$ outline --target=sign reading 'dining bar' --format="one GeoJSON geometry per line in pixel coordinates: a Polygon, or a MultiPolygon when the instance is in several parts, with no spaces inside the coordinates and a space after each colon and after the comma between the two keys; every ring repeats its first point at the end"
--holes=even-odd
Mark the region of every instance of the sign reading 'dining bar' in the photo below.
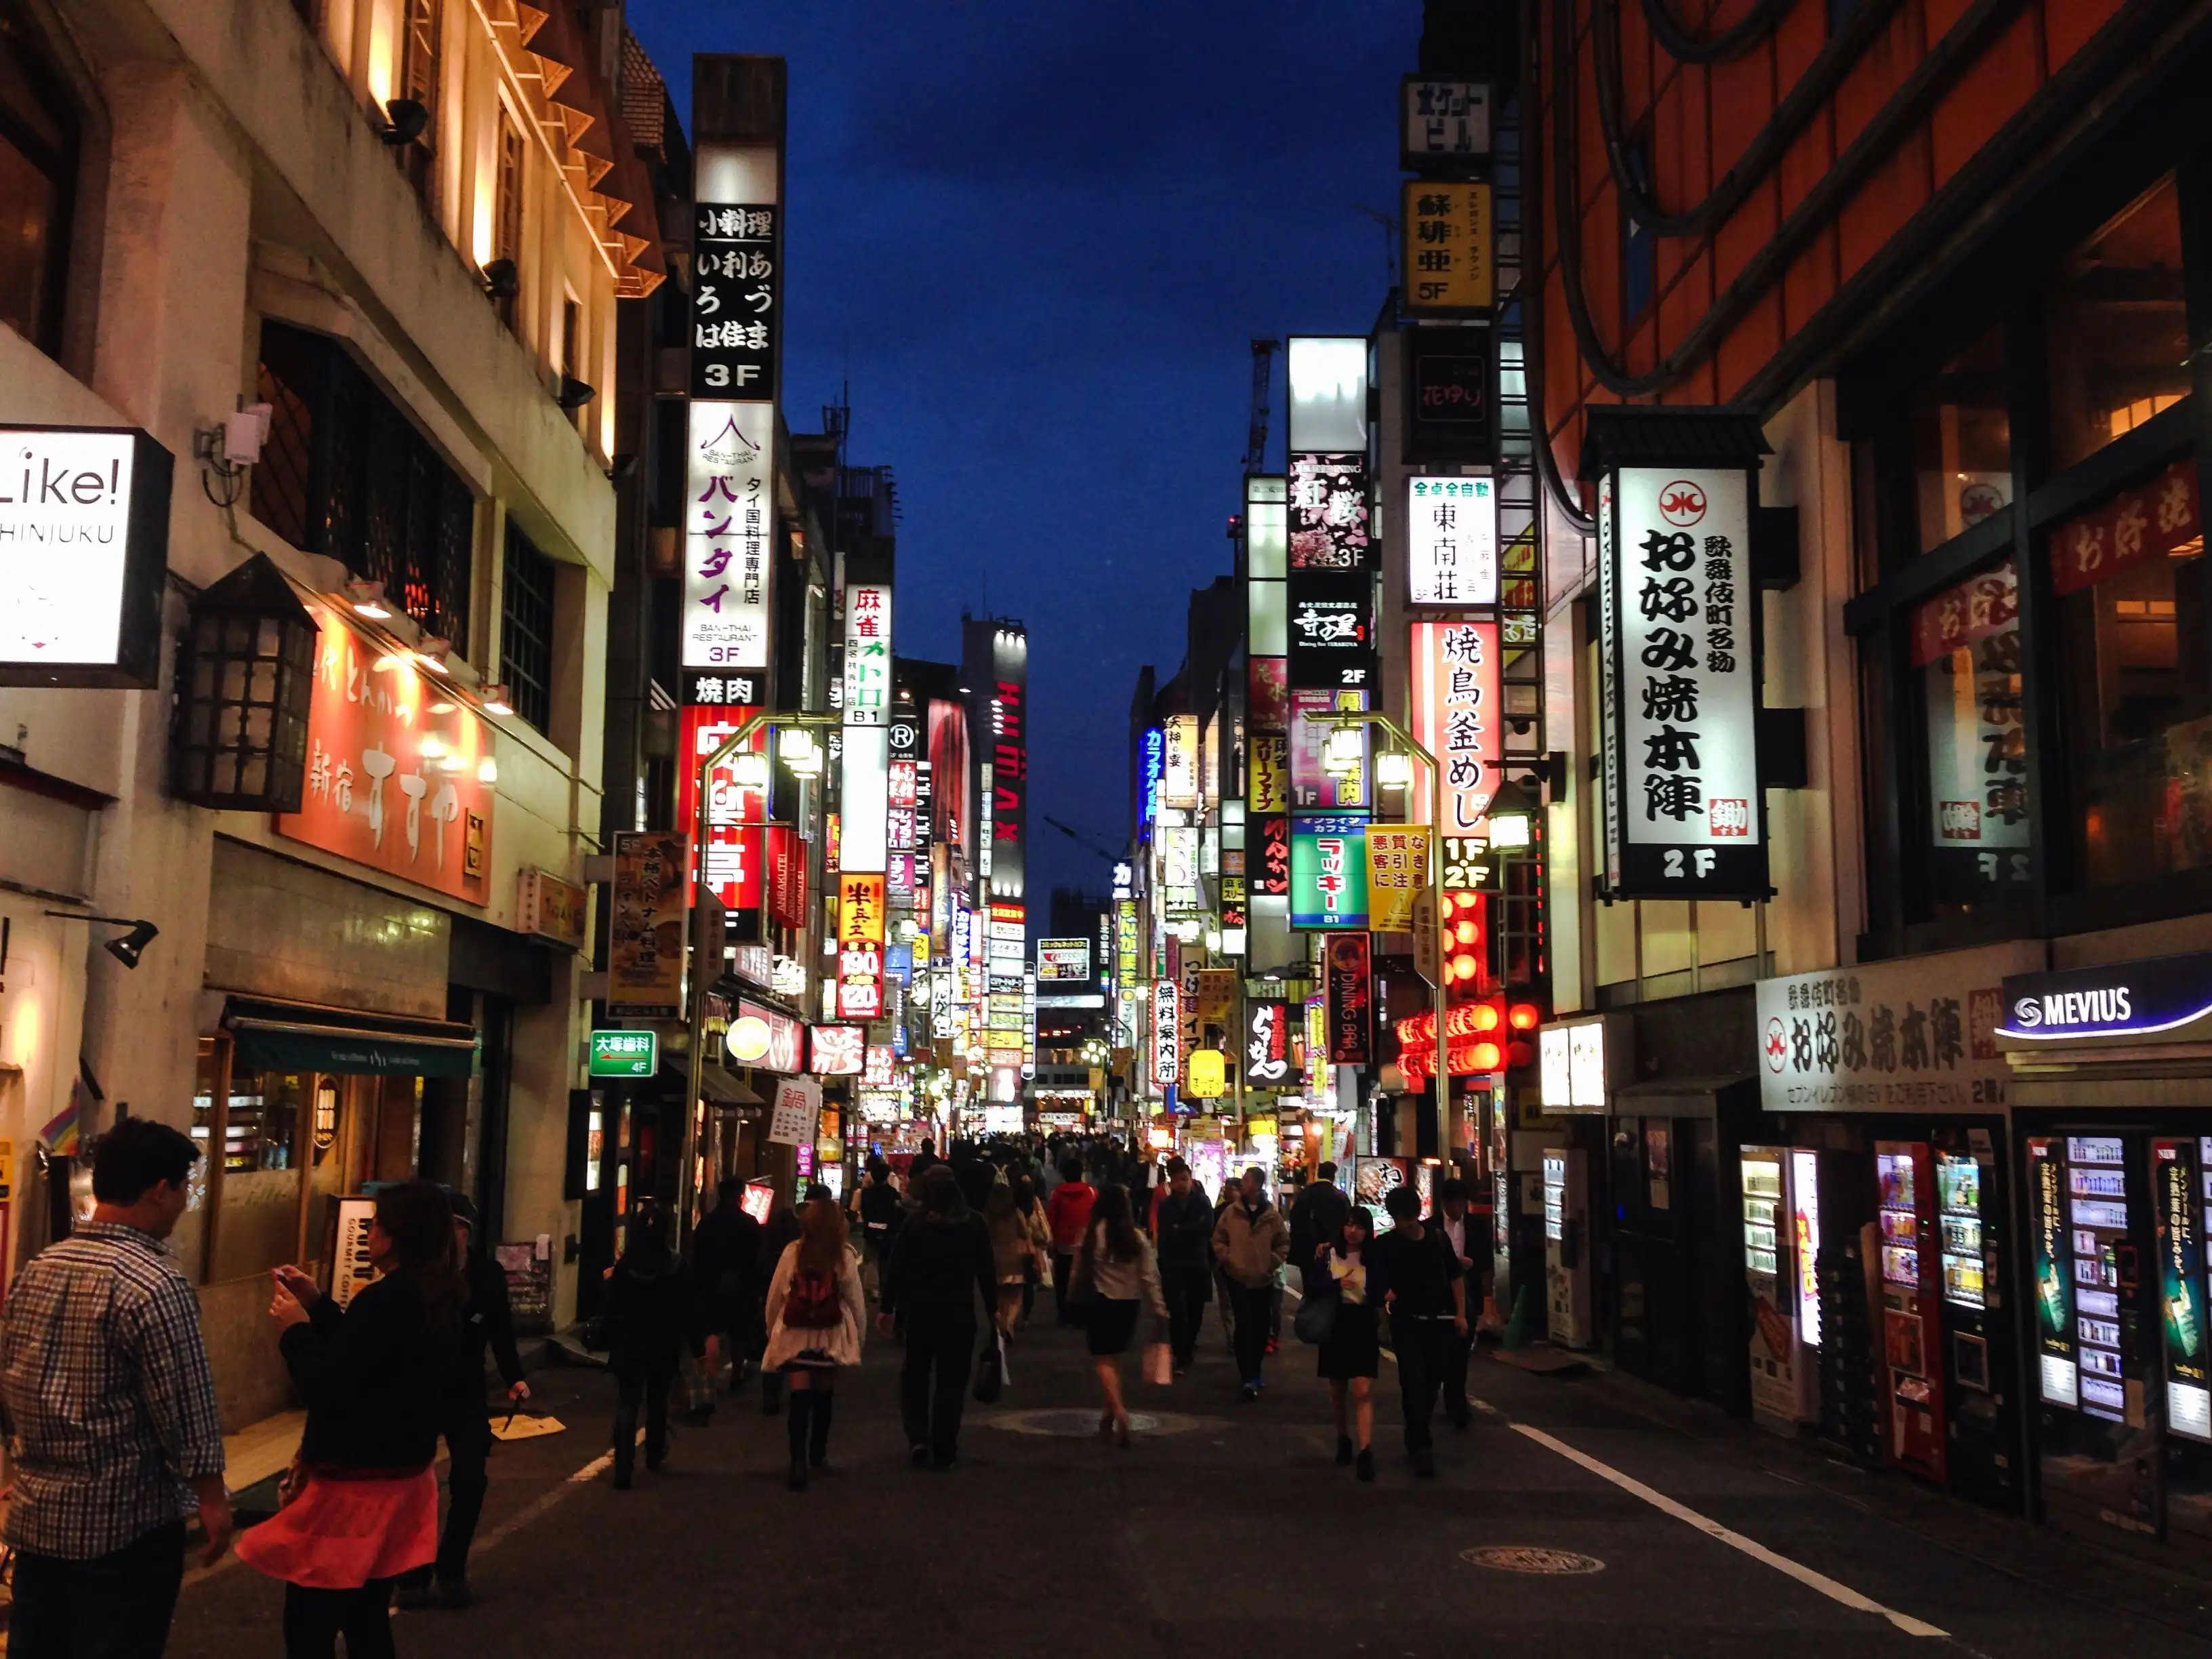
{"type": "Polygon", "coordinates": [[[1764,897],[1771,891],[1757,743],[1757,592],[1748,551],[1753,456],[1738,466],[1608,467],[1599,479],[1601,704],[1606,817],[1606,889],[1613,897],[1764,897]]]}
{"type": "Polygon", "coordinates": [[[686,669],[766,669],[769,665],[770,542],[774,519],[770,491],[776,413],[773,403],[694,401],[690,404],[687,447],[682,666],[686,669]]]}
{"type": "Polygon", "coordinates": [[[0,685],[153,688],[159,680],[161,607],[167,568],[172,456],[160,444],[137,428],[0,428],[0,685]]]}

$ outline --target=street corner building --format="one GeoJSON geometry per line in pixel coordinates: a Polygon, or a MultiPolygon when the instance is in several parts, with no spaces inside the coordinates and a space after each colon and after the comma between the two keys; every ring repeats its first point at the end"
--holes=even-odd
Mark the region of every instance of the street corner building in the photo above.
{"type": "Polygon", "coordinates": [[[66,1231],[90,1204],[84,1154],[125,1113],[185,1128],[205,1152],[174,1244],[199,1294],[226,1428],[282,1408],[289,1389],[264,1322],[269,1268],[294,1261],[346,1288],[374,1184],[424,1175],[472,1197],[536,1329],[570,1317],[580,1210],[567,1182],[570,1091],[581,1079],[607,770],[611,596],[647,532],[626,471],[652,383],[633,361],[669,264],[656,183],[673,125],[660,81],[612,9],[416,0],[68,0],[0,3],[0,1255],[2,1273],[66,1231]]]}

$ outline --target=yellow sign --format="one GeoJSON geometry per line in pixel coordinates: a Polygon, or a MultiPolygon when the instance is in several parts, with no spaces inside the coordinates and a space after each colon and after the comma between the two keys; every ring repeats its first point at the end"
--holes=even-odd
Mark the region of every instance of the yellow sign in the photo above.
{"type": "Polygon", "coordinates": [[[1413,927],[1414,899],[1428,887],[1431,854],[1430,831],[1426,826],[1407,827],[1370,825],[1366,839],[1370,926],[1372,932],[1407,932],[1413,927]]]}
{"type": "Polygon", "coordinates": [[[1486,181],[1408,181],[1404,186],[1401,209],[1404,239],[1404,290],[1409,309],[1416,311],[1459,311],[1491,308],[1495,303],[1495,271],[1492,246],[1492,186],[1486,181]]]}
{"type": "Polygon", "coordinates": [[[12,1139],[0,1139],[0,1200],[11,1197],[15,1181],[15,1150],[12,1139]]]}
{"type": "Polygon", "coordinates": [[[1288,739],[1285,734],[1255,733],[1249,738],[1249,770],[1247,807],[1250,815],[1261,817],[1282,814],[1289,811],[1288,739]]]}
{"type": "Polygon", "coordinates": [[[1188,1064],[1188,1095],[1194,1099],[1210,1099],[1220,1097],[1226,1091],[1226,1070],[1223,1053],[1213,1049],[1199,1049],[1192,1053],[1188,1064]]]}

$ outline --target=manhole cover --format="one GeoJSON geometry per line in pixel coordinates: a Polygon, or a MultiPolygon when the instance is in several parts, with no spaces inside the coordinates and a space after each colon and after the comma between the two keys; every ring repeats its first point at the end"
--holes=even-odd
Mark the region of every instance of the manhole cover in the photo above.
{"type": "MultiPolygon", "coordinates": [[[[1072,1408],[992,1413],[980,1419],[988,1426],[1023,1434],[1061,1437],[1095,1437],[1098,1433],[1098,1419],[1096,1411],[1072,1408]]],[[[1179,1414],[1132,1412],[1131,1428],[1133,1434],[1176,1434],[1191,1431],[1200,1425],[1198,1419],[1179,1414]]]]}
{"type": "Polygon", "coordinates": [[[1462,1552],[1462,1559],[1475,1565],[1498,1571],[1534,1575],[1589,1575],[1604,1571],[1604,1563],[1599,1559],[1572,1552],[1532,1547],[1502,1546],[1474,1547],[1462,1552]]]}

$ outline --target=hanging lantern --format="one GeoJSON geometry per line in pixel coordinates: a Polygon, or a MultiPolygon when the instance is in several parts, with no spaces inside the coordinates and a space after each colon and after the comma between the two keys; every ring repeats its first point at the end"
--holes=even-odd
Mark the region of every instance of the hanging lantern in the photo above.
{"type": "Polygon", "coordinates": [[[264,555],[256,555],[198,595],[180,648],[172,750],[173,794],[194,804],[216,809],[295,812],[302,804],[318,626],[276,566],[264,555]]]}

